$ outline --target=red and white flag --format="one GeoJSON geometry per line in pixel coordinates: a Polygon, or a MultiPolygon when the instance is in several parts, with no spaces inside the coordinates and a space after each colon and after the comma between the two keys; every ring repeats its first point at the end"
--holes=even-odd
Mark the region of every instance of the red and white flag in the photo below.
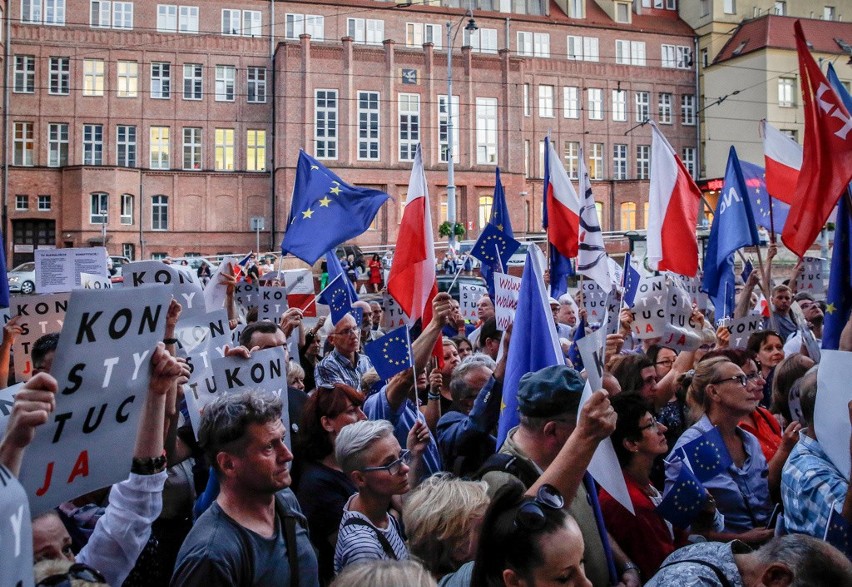
{"type": "Polygon", "coordinates": [[[781,239],[786,246],[800,257],[804,256],[824,225],[832,210],[852,179],[852,118],[809,52],[800,22],[796,21],[794,25],[802,90],[805,128],[803,160],[794,196],[781,239]]]}
{"type": "Polygon", "coordinates": [[[765,159],[765,178],[767,190],[770,195],[788,204],[792,205],[803,157],[803,149],[796,141],[770,124],[765,120],[761,120],[765,159]]]}
{"type": "Polygon", "coordinates": [[[548,159],[546,168],[547,176],[544,183],[548,187],[545,201],[547,222],[546,227],[549,241],[564,258],[574,258],[578,255],[579,221],[581,206],[579,198],[570,181],[561,160],[554,147],[552,141],[546,141],[549,145],[547,155],[548,159]]]}
{"type": "Polygon", "coordinates": [[[755,308],[758,311],[760,315],[766,318],[770,318],[770,309],[769,304],[765,296],[761,293],[755,308]]]}
{"type": "Polygon", "coordinates": [[[694,277],[698,271],[697,218],[701,192],[675,152],[655,123],[651,120],[652,138],[649,200],[649,209],[647,223],[647,254],[650,265],[660,271],[668,270],[689,277],[694,277]]]}
{"type": "Polygon", "coordinates": [[[431,318],[431,300],[437,293],[434,246],[430,208],[426,180],[422,162],[421,149],[418,145],[408,187],[407,199],[399,229],[399,235],[388,279],[388,292],[395,299],[409,319],[409,325],[421,317],[424,327],[431,318]]]}

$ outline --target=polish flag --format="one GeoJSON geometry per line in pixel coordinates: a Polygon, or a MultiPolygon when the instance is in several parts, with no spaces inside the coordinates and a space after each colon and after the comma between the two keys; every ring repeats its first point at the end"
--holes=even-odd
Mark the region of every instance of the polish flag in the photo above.
{"type": "Polygon", "coordinates": [[[788,204],[792,204],[795,194],[796,186],[803,159],[803,148],[789,136],[783,133],[763,119],[761,125],[765,156],[765,177],[767,190],[770,195],[788,204]]]}
{"type": "Polygon", "coordinates": [[[766,318],[770,318],[770,309],[769,304],[764,295],[761,293],[755,308],[759,313],[762,316],[766,318]]]}
{"type": "Polygon", "coordinates": [[[652,132],[652,145],[650,179],[649,208],[647,223],[647,254],[650,265],[660,271],[668,270],[689,277],[694,277],[698,271],[697,218],[701,192],[677,155],[655,123],[651,120],[652,132]]]}
{"type": "Polygon", "coordinates": [[[566,171],[551,141],[547,139],[548,175],[544,182],[547,187],[546,200],[547,232],[549,241],[557,250],[560,254],[567,258],[575,258],[578,254],[579,230],[579,221],[581,206],[580,201],[575,190],[570,182],[566,171]]]}

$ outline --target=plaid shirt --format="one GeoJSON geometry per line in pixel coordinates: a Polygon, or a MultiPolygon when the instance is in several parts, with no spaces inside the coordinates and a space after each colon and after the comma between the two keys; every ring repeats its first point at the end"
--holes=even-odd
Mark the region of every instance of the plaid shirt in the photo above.
{"type": "Polygon", "coordinates": [[[355,353],[355,365],[333,348],[330,353],[319,362],[315,369],[315,379],[316,387],[331,387],[336,383],[342,383],[350,386],[360,391],[360,381],[363,374],[373,367],[369,359],[365,354],[355,353]]]}
{"type": "Polygon", "coordinates": [[[818,441],[804,434],[802,429],[799,435],[799,441],[791,452],[782,470],[781,491],[784,508],[784,517],[785,529],[789,532],[806,534],[822,539],[825,533],[832,506],[837,501],[843,502],[848,488],[848,481],[834,465],[823,450],[818,441]]]}

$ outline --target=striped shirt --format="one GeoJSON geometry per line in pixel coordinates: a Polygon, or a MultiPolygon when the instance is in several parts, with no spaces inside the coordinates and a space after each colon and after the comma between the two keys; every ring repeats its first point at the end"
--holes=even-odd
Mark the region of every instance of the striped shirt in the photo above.
{"type": "Polygon", "coordinates": [[[333,348],[317,365],[315,369],[315,379],[316,387],[331,387],[337,383],[343,383],[359,391],[361,377],[364,373],[371,369],[372,365],[369,359],[365,354],[355,353],[355,364],[333,348]]]}
{"type": "Polygon", "coordinates": [[[383,535],[390,545],[395,555],[397,560],[407,560],[409,556],[398,522],[392,515],[387,515],[389,522],[387,528],[376,528],[364,514],[350,510],[351,502],[357,494],[351,496],[344,507],[339,531],[334,560],[335,574],[339,573],[344,567],[361,561],[380,560],[389,558],[377,536],[377,532],[383,535]],[[357,525],[345,525],[351,518],[360,518],[371,526],[357,525]]]}

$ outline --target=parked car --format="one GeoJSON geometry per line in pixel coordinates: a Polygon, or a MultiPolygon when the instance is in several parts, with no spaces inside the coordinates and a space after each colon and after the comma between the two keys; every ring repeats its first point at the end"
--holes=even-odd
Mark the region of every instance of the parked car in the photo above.
{"type": "Polygon", "coordinates": [[[9,290],[14,293],[31,294],[35,292],[35,262],[27,262],[21,264],[14,268],[7,274],[8,280],[9,290]]]}

